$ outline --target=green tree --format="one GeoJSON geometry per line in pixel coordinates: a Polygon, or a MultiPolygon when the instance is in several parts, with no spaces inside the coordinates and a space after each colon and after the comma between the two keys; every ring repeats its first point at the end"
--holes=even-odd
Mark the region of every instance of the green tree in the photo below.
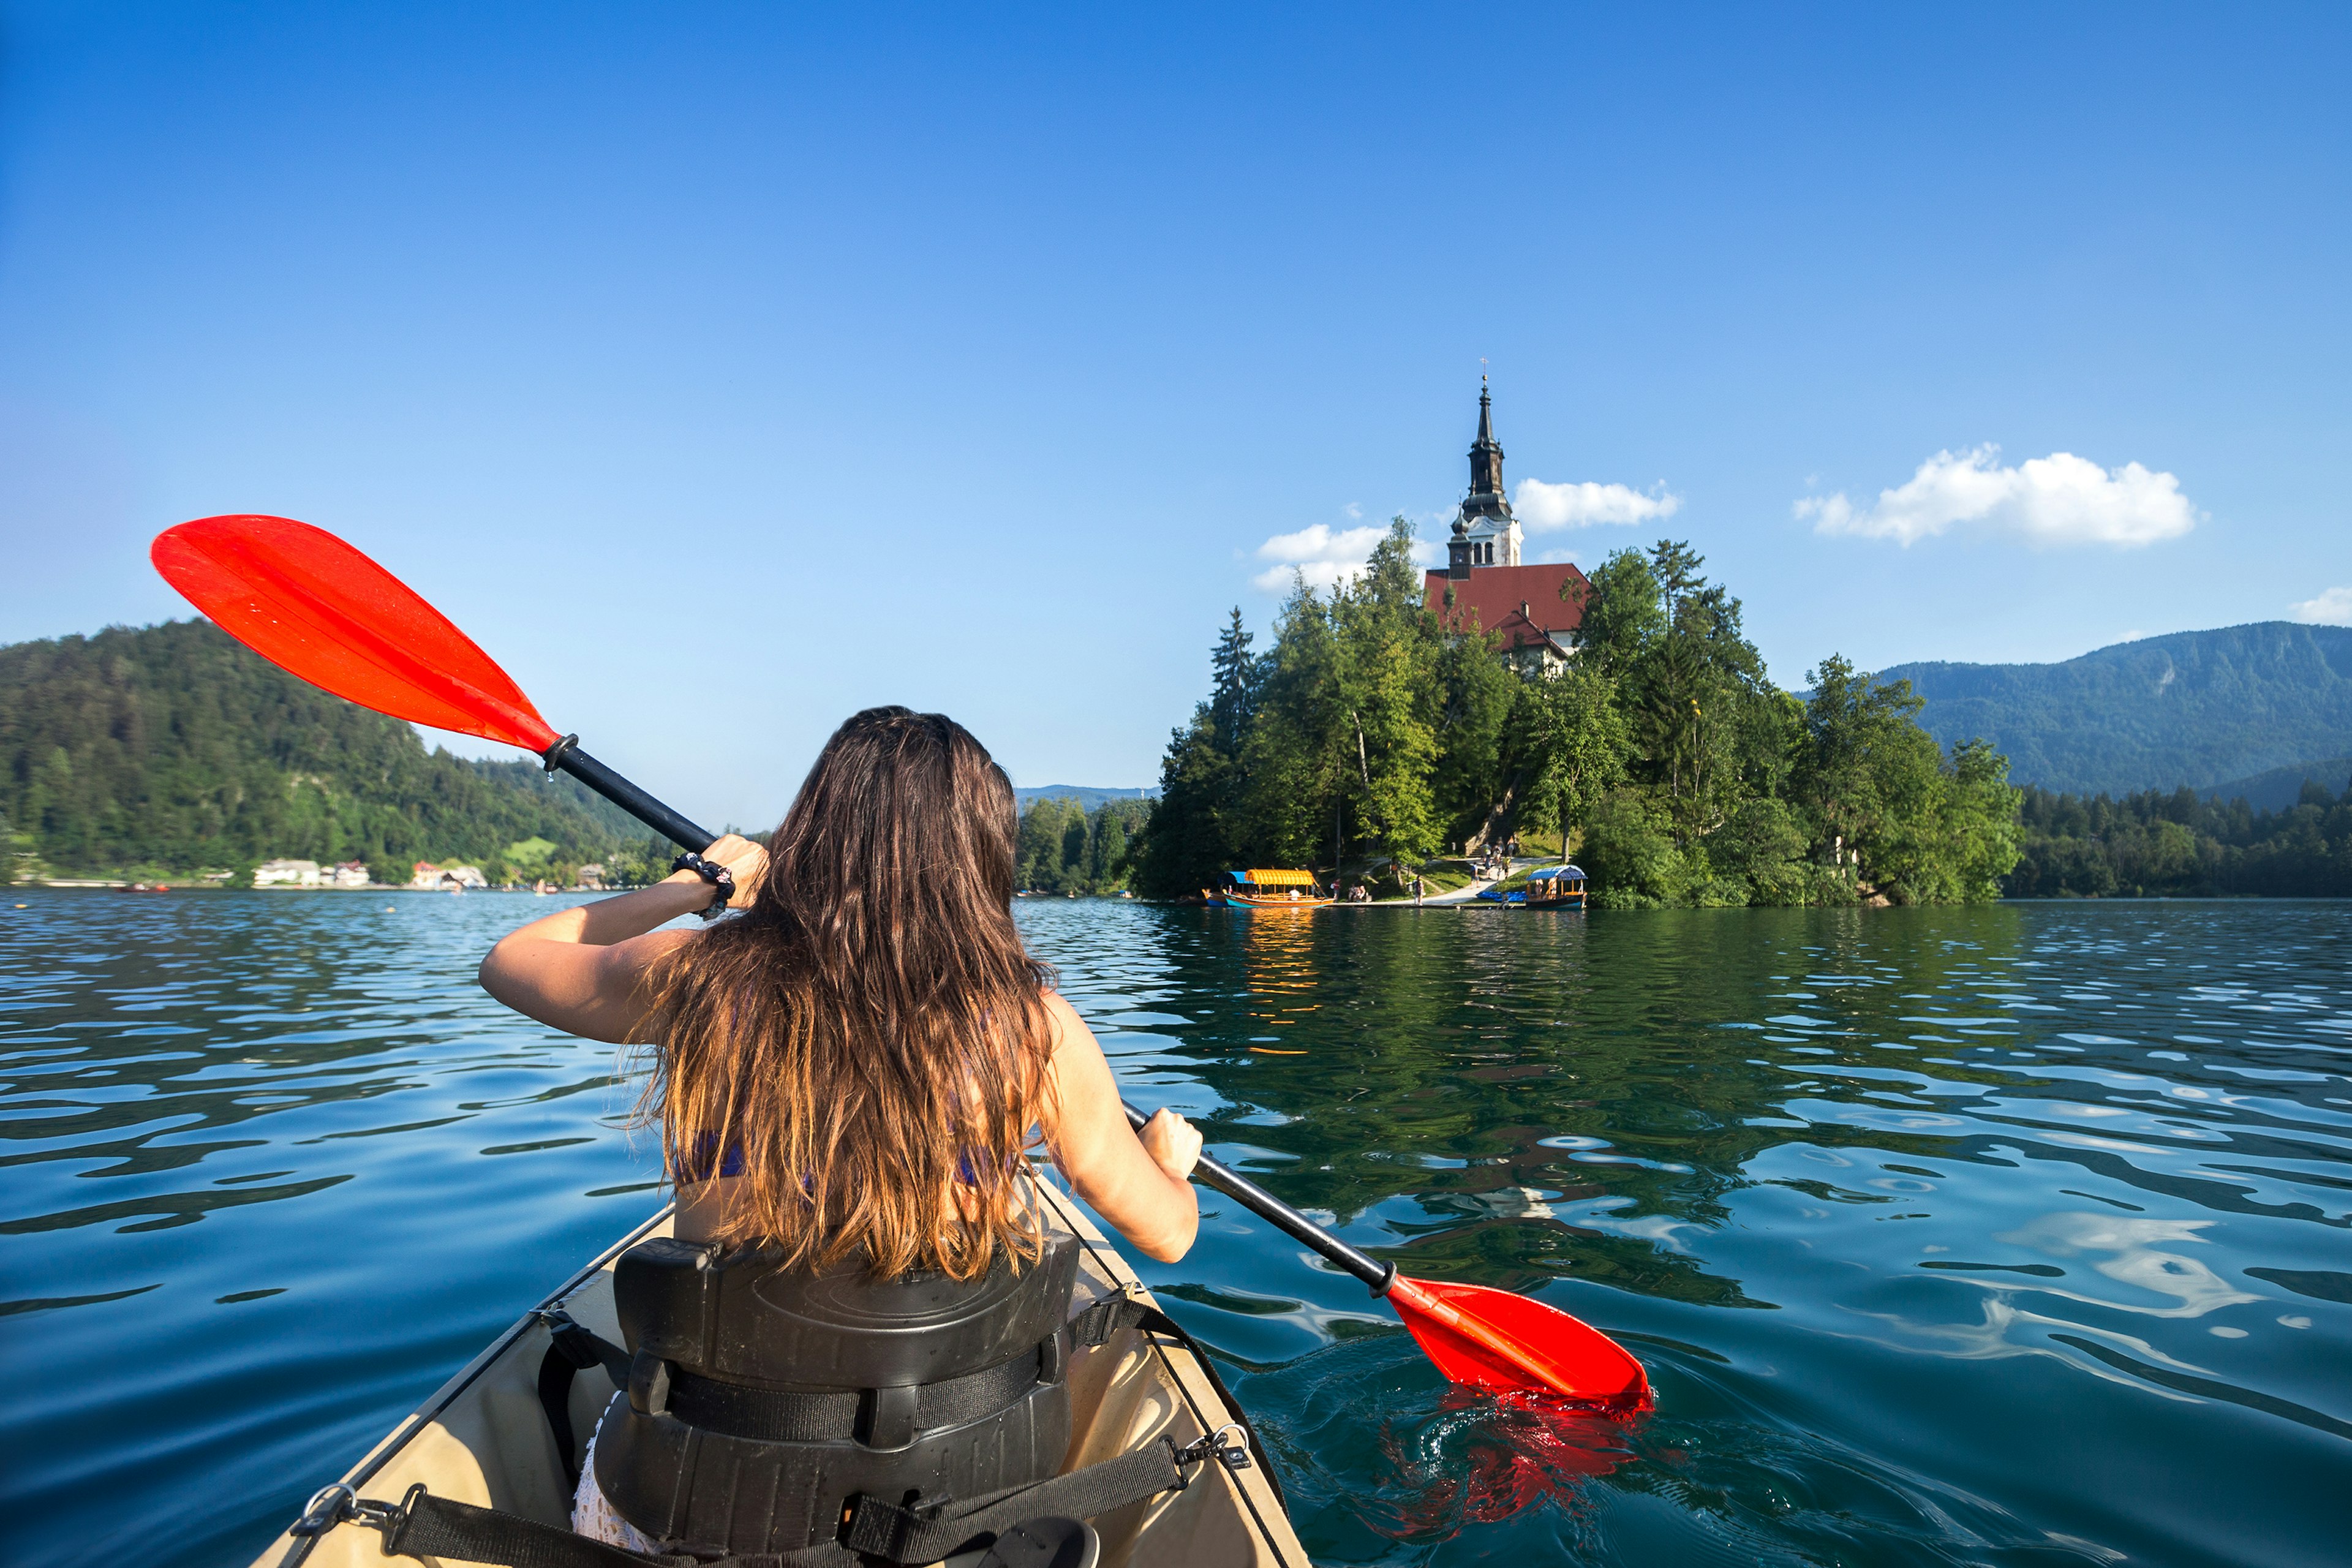
{"type": "Polygon", "coordinates": [[[1806,707],[1800,754],[1792,780],[1797,799],[1814,819],[1816,849],[1849,882],[1861,877],[1864,845],[1878,835],[1885,821],[1890,784],[1900,795],[1904,773],[1917,773],[1916,745],[1906,731],[1921,735],[1910,718],[1922,704],[1905,681],[1881,686],[1841,656],[1831,655],[1808,675],[1813,689],[1806,707]]]}
{"type": "Polygon", "coordinates": [[[1209,703],[1199,704],[1189,724],[1174,730],[1161,766],[1160,793],[1131,852],[1138,890],[1145,897],[1159,899],[1190,898],[1235,862],[1239,823],[1233,821],[1230,802],[1237,774],[1234,760],[1219,750],[1209,703]]]}
{"type": "Polygon", "coordinates": [[[1088,875],[1093,889],[1098,892],[1116,891],[1124,885],[1129,869],[1129,833],[1143,813],[1137,808],[1143,803],[1117,800],[1104,803],[1091,817],[1088,875]]]}
{"type": "Polygon", "coordinates": [[[1692,865],[1675,841],[1670,816],[1649,793],[1630,787],[1607,795],[1590,812],[1580,861],[1590,877],[1592,900],[1602,908],[1644,908],[1691,902],[1692,865]]]}
{"type": "Polygon", "coordinates": [[[1265,661],[1249,652],[1254,637],[1244,629],[1240,608],[1233,607],[1229,623],[1212,655],[1213,686],[1210,711],[1213,744],[1228,758],[1238,756],[1257,710],[1265,678],[1265,661]]]}
{"type": "MultiPolygon", "coordinates": [[[[1412,560],[1412,538],[1407,521],[1399,516],[1373,552],[1362,577],[1335,590],[1331,608],[1337,640],[1338,673],[1354,751],[1355,782],[1361,789],[1344,804],[1351,808],[1360,838],[1398,860],[1417,861],[1436,849],[1444,838],[1433,783],[1439,758],[1441,636],[1422,605],[1422,575],[1412,560]]],[[[1332,861],[1343,858],[1344,843],[1334,846],[1332,861]]]]}
{"type": "Polygon", "coordinates": [[[1345,800],[1356,789],[1357,766],[1349,696],[1332,605],[1318,598],[1300,576],[1279,615],[1262,702],[1238,760],[1241,773],[1234,849],[1255,864],[1314,866],[1341,842],[1345,800]]]}
{"type": "Polygon", "coordinates": [[[1496,806],[1515,807],[1525,786],[1519,763],[1510,755],[1515,710],[1526,683],[1496,655],[1494,637],[1473,630],[1444,638],[1433,658],[1440,700],[1435,719],[1438,754],[1430,780],[1444,839],[1464,841],[1483,828],[1496,806]]]}
{"type": "Polygon", "coordinates": [[[1512,715],[1510,750],[1517,777],[1523,781],[1518,801],[1519,820],[1559,828],[1564,845],[1601,801],[1625,782],[1631,750],[1631,729],[1617,701],[1617,685],[1597,663],[1580,660],[1559,677],[1520,682],[1512,715]]]}
{"type": "Polygon", "coordinates": [[[1637,549],[1613,551],[1580,584],[1571,577],[1562,586],[1562,598],[1580,595],[1581,616],[1572,641],[1581,655],[1595,661],[1605,673],[1620,676],[1636,668],[1667,630],[1667,618],[1662,605],[1662,587],[1649,560],[1637,549]]]}

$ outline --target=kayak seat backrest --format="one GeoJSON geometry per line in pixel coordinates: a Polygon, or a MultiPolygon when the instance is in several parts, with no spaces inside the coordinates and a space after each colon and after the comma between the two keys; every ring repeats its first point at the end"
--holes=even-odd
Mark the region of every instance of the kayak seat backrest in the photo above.
{"type": "Polygon", "coordinates": [[[860,1258],[823,1271],[779,1268],[754,1252],[728,1258],[714,1246],[664,1238],[641,1244],[621,1256],[614,1271],[614,1302],[625,1345],[711,1378],[793,1388],[835,1390],[927,1384],[974,1372],[1033,1350],[1064,1322],[1079,1260],[1075,1237],[1050,1235],[1045,1257],[1018,1270],[1001,1253],[989,1272],[975,1281],[957,1281],[929,1271],[877,1280],[860,1258]]]}
{"type": "Polygon", "coordinates": [[[969,1497],[1045,1479],[1058,1470],[1070,1440],[1066,1321],[1081,1250],[1074,1235],[1050,1231],[1043,1257],[1016,1268],[1003,1256],[981,1279],[959,1282],[931,1272],[876,1279],[857,1259],[832,1268],[782,1268],[772,1255],[667,1238],[638,1244],[615,1263],[614,1303],[632,1363],[627,1387],[610,1403],[593,1447],[594,1478],[613,1507],[647,1535],[698,1552],[782,1552],[833,1537],[850,1498],[969,1497]]]}

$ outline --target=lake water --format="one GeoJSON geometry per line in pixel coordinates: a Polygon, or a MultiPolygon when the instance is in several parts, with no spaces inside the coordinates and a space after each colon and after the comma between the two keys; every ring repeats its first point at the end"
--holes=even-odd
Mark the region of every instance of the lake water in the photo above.
{"type": "MultiPolygon", "coordinates": [[[[1056,901],[1021,906],[1022,927],[1100,1035],[1133,1098],[1205,1120],[1213,1151],[1413,1273],[1528,1290],[1625,1340],[1651,1366],[1659,1408],[1591,1450],[1446,1387],[1366,1292],[1213,1195],[1192,1257],[1142,1270],[1173,1312],[1216,1351],[1277,1458],[1302,1537],[1319,1563],[2343,1563],[2352,1549],[2352,906],[2306,903],[2105,903],[1927,910],[1599,913],[1360,910],[1271,915],[1056,901]]],[[[613,1053],[503,1014],[471,982],[488,942],[551,902],[516,896],[80,893],[0,891],[0,1557],[16,1565],[121,1559],[241,1565],[299,1505],[498,1331],[662,1199],[613,1053]]]]}

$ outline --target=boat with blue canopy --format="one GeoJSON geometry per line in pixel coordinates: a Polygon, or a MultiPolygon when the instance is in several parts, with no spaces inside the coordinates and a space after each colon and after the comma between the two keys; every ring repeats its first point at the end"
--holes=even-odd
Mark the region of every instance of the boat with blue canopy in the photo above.
{"type": "Polygon", "coordinates": [[[1571,863],[1539,868],[1528,874],[1524,901],[1529,908],[1585,908],[1587,903],[1587,877],[1580,868],[1571,863]]]}

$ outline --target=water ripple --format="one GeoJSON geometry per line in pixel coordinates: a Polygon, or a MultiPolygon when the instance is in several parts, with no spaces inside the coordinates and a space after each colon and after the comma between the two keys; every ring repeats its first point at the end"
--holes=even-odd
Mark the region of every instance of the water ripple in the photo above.
{"type": "MultiPolygon", "coordinates": [[[[1213,1194],[1192,1257],[1143,1270],[1174,1312],[1218,1351],[1269,1441],[1318,1563],[2315,1563],[2340,1560],[2340,1500],[2352,1477],[2352,908],[2315,904],[2000,906],[1990,910],[1596,914],[1337,910],[1302,919],[1056,900],[1021,907],[1023,928],[1099,1035],[1133,1100],[1196,1116],[1220,1155],[1413,1272],[1534,1292],[1636,1345],[1661,1391],[1658,1413],[1633,1427],[1565,1431],[1449,1389],[1364,1290],[1213,1194]]],[[[10,1428],[42,1434],[0,1473],[8,1562],[113,1556],[166,1529],[194,1561],[242,1563],[295,1505],[552,1282],[659,1201],[654,1150],[625,1129],[632,1097],[610,1049],[549,1034],[488,1005],[470,979],[481,949],[544,900],[229,894],[148,900],[56,891],[0,915],[0,1247],[10,1428]]]]}

